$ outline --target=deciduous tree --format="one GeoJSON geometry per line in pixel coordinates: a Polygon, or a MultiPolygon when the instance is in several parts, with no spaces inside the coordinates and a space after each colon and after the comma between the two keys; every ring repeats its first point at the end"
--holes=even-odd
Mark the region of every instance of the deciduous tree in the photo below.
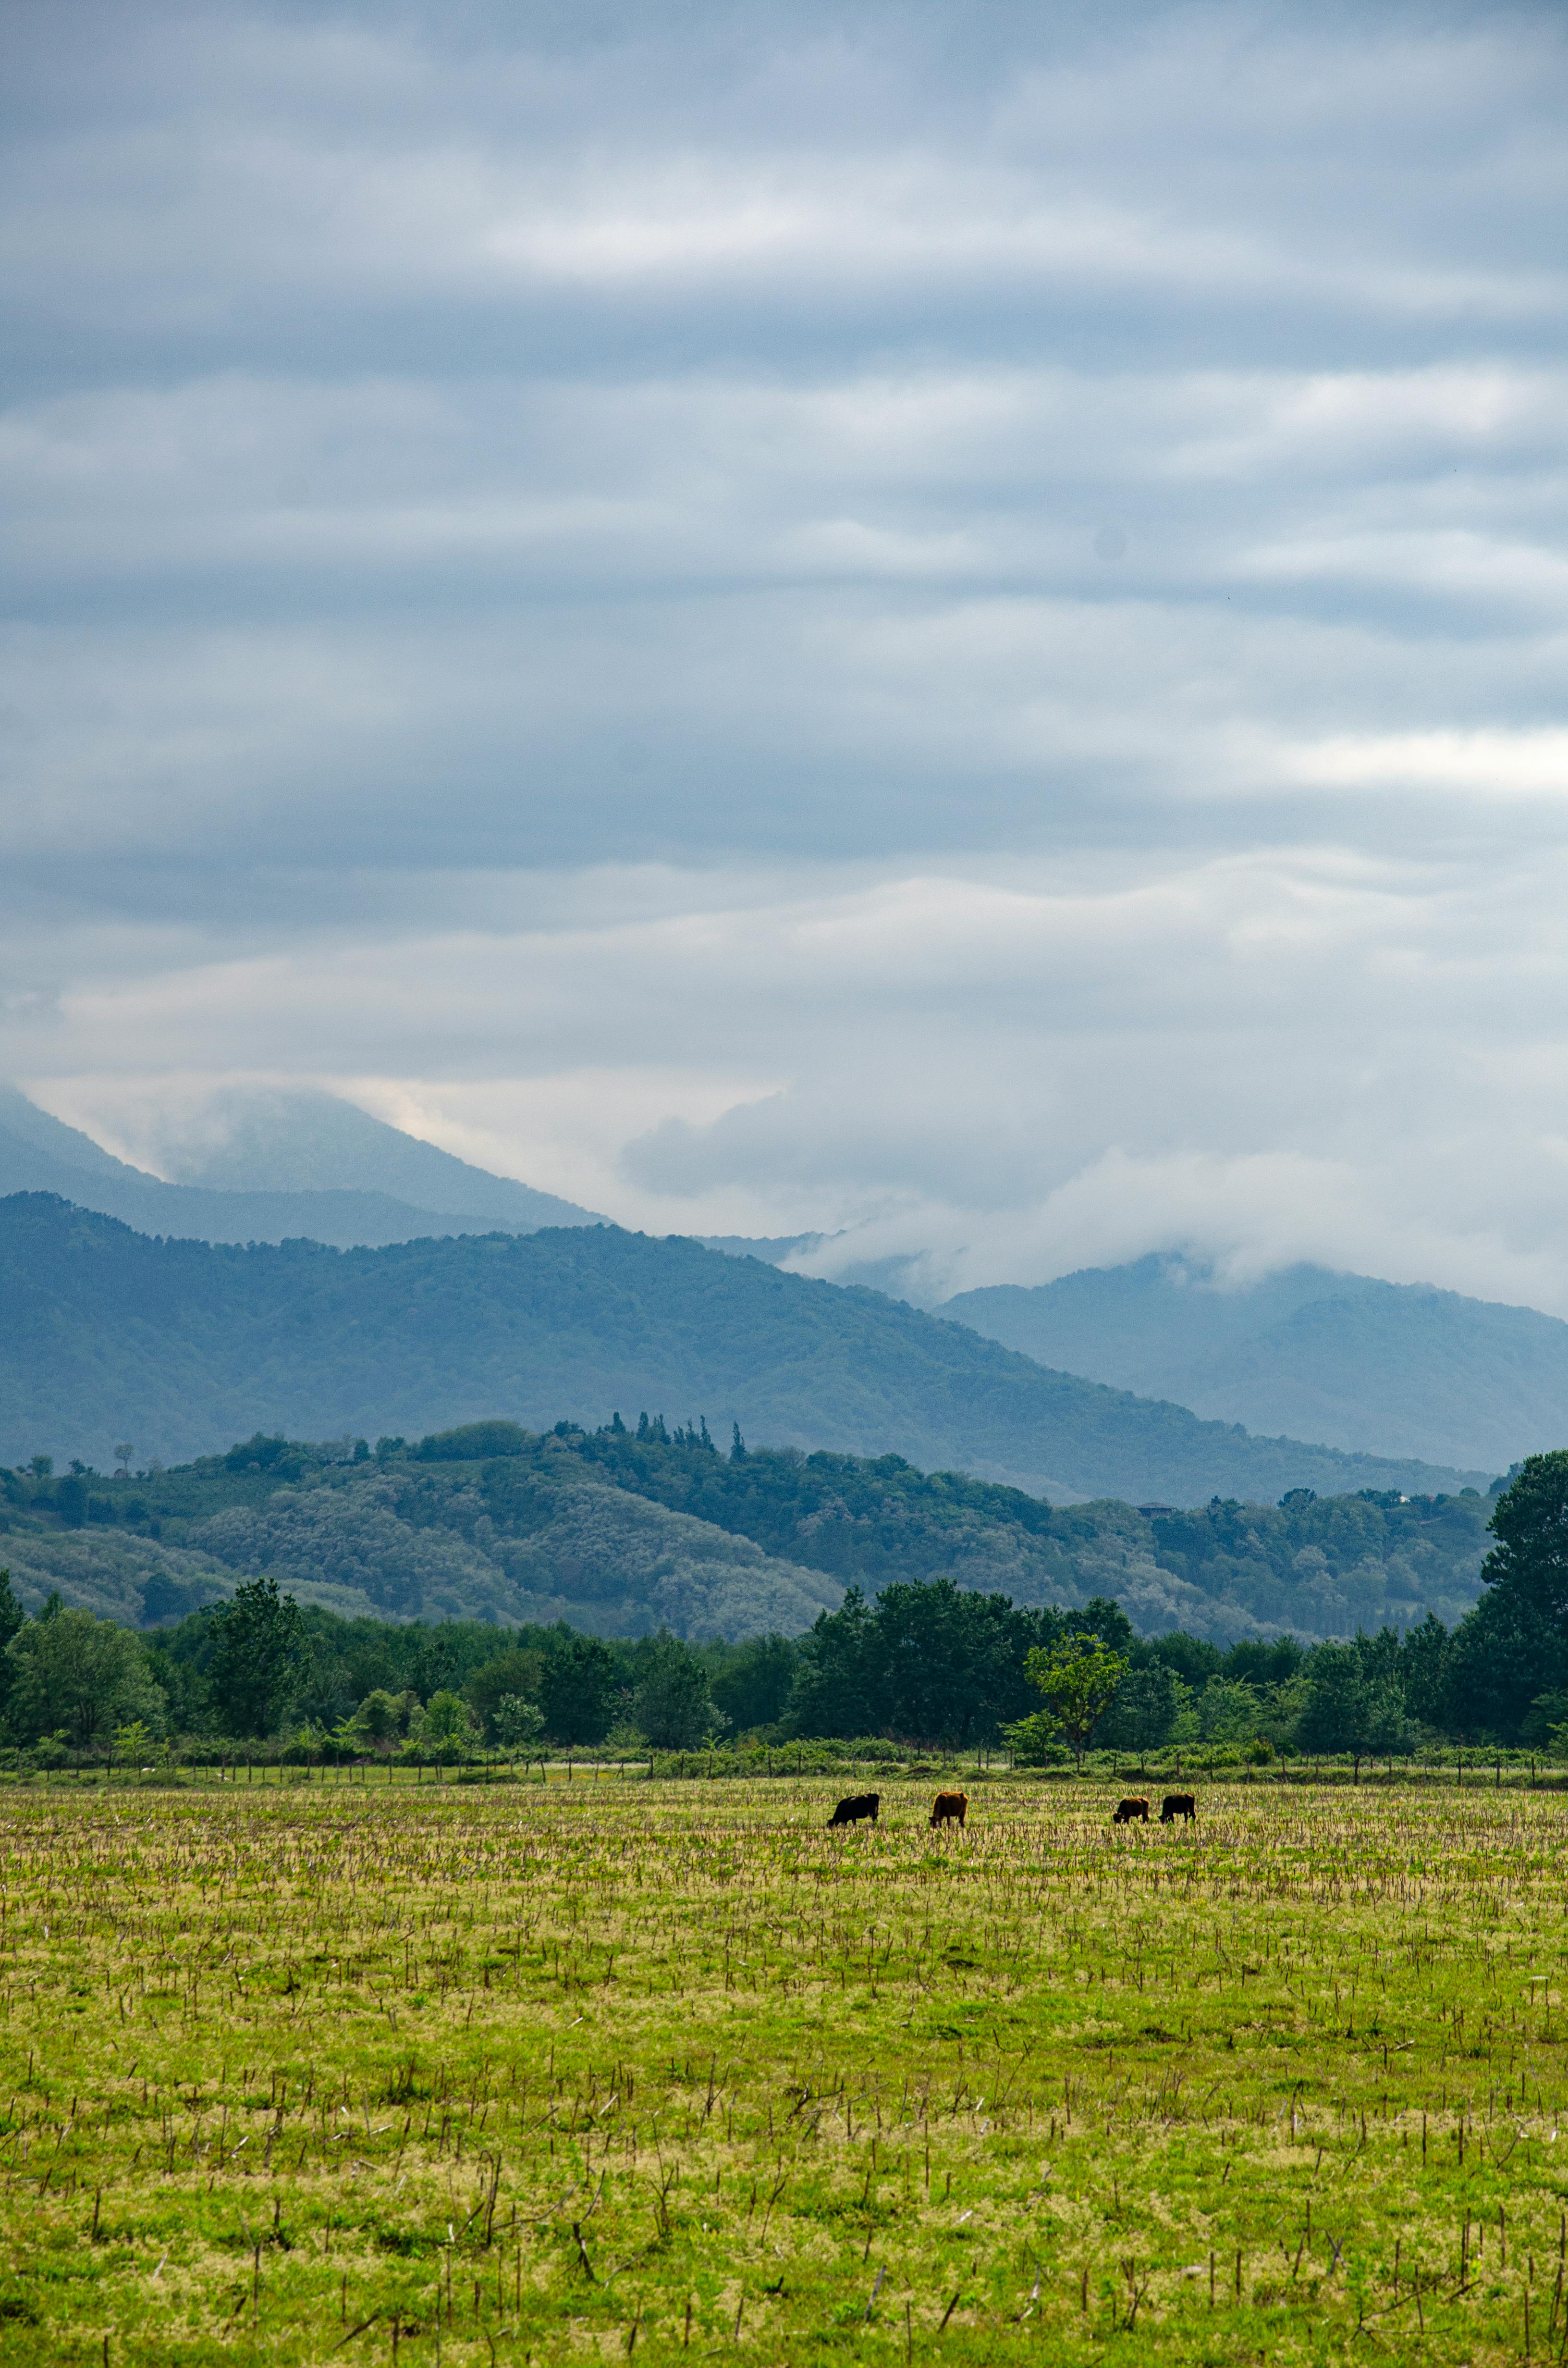
{"type": "Polygon", "coordinates": [[[460,1695],[449,1690],[442,1689],[436,1691],[426,1705],[418,1738],[421,1745],[442,1752],[461,1750],[473,1739],[475,1730],[468,1705],[460,1695]]]}
{"type": "Polygon", "coordinates": [[[1126,1656],[1108,1648],[1101,1637],[1079,1634],[1053,1646],[1034,1646],[1027,1656],[1026,1671],[1080,1762],[1098,1724],[1114,1701],[1130,1666],[1126,1656]]]}
{"type": "Polygon", "coordinates": [[[150,1730],[162,1730],[165,1702],[151,1674],[144,1647],[134,1633],[81,1609],[60,1609],[51,1618],[25,1622],[6,1651],[12,1671],[6,1719],[22,1742],[62,1732],[74,1748],[86,1748],[111,1734],[116,1727],[142,1719],[150,1730]]]}
{"type": "Polygon", "coordinates": [[[706,1673],[687,1645],[673,1636],[661,1635],[644,1654],[632,1712],[636,1726],[656,1748],[687,1749],[699,1745],[713,1726],[716,1716],[706,1673]]]}
{"type": "Polygon", "coordinates": [[[1568,1449],[1530,1455],[1498,1499],[1489,1526],[1497,1543],[1483,1565],[1482,1577],[1486,1586],[1506,1589],[1552,1621],[1561,1621],[1568,1611],[1568,1449]]]}
{"type": "Polygon", "coordinates": [[[528,1752],[542,1736],[544,1726],[543,1715],[536,1702],[521,1695],[508,1694],[501,1697],[492,1713],[491,1723],[496,1741],[506,1749],[528,1752]]]}
{"type": "Polygon", "coordinates": [[[268,1575],[241,1585],[228,1603],[211,1616],[213,1647],[206,1674],[212,1698],[225,1729],[235,1736],[261,1736],[272,1732],[307,1661],[308,1637],[300,1607],[292,1596],[280,1595],[276,1579],[268,1575]]]}
{"type": "Polygon", "coordinates": [[[598,1637],[575,1635],[548,1656],[540,1686],[540,1704],[547,1732],[557,1743],[598,1743],[606,1734],[617,1705],[622,1681],[616,1659],[598,1637]]]}
{"type": "Polygon", "coordinates": [[[1403,1746],[1406,1723],[1405,1703],[1396,1679],[1369,1670],[1356,1645],[1327,1645],[1317,1647],[1306,1668],[1306,1702],[1298,1727],[1298,1747],[1309,1752],[1342,1753],[1357,1759],[1403,1746]]]}
{"type": "Polygon", "coordinates": [[[537,1702],[543,1674],[544,1657],[540,1652],[511,1648],[495,1655],[474,1672],[464,1691],[471,1709],[491,1740],[500,1739],[495,1723],[497,1707],[504,1698],[516,1697],[537,1702]]]}
{"type": "Polygon", "coordinates": [[[1169,1666],[1156,1661],[1142,1668],[1130,1668],[1102,1721],[1099,1740],[1115,1748],[1143,1752],[1158,1749],[1170,1739],[1187,1691],[1169,1666]]]}

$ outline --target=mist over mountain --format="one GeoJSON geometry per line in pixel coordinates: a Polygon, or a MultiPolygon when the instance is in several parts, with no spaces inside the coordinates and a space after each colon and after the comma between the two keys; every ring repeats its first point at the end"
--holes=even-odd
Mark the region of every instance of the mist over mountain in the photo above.
{"type": "Polygon", "coordinates": [[[1003,1286],[965,1292],[943,1303],[940,1313],[1038,1360],[1143,1395],[1173,1398],[1203,1416],[1384,1454],[1506,1470],[1515,1459],[1568,1440],[1568,1324],[1525,1307],[1490,1304],[1422,1285],[1400,1285],[1302,1264],[1240,1287],[1221,1283],[1200,1264],[1153,1255],[1118,1269],[1083,1270],[1034,1289],[1003,1286]]]}
{"type": "Polygon", "coordinates": [[[214,1097],[201,1110],[194,1131],[165,1133],[163,1166],[180,1183],[226,1190],[299,1192],[347,1190],[384,1194],[423,1211],[483,1221],[488,1226],[517,1231],[605,1222],[596,1212],[514,1179],[494,1175],[370,1115],[342,1098],[324,1091],[246,1088],[214,1097]]]}
{"type": "MultiPolygon", "coordinates": [[[[941,1291],[931,1287],[927,1261],[918,1255],[892,1255],[880,1258],[836,1260],[824,1279],[846,1287],[859,1286],[932,1312],[941,1304],[941,1291]]],[[[785,1236],[700,1235],[705,1246],[733,1256],[750,1256],[778,1266],[812,1260],[843,1239],[841,1235],[804,1233],[785,1236]]]]}
{"type": "MultiPolygon", "coordinates": [[[[64,1123],[32,1101],[14,1085],[0,1084],[0,1153],[9,1167],[25,1167],[29,1161],[65,1169],[78,1176],[152,1185],[160,1180],[112,1156],[85,1133],[64,1123]]],[[[13,1184],[9,1190],[51,1189],[13,1184]]]]}
{"type": "Polygon", "coordinates": [[[596,1425],[608,1409],[660,1409],[783,1446],[902,1455],[923,1467],[953,1468],[1049,1495],[1192,1504],[1216,1495],[1273,1501],[1290,1488],[1439,1490],[1490,1477],[1267,1439],[1044,1368],[962,1327],[860,1290],[846,1290],[677,1238],[655,1239],[599,1226],[451,1238],[340,1251],[304,1241],[239,1247],[151,1239],[45,1195],[0,1201],[0,1282],[9,1322],[0,1380],[0,1459],[16,1461],[40,1450],[102,1464],[116,1440],[135,1440],[140,1454],[182,1459],[256,1429],[311,1435],[408,1435],[501,1413],[535,1428],[562,1417],[596,1425]]]}
{"type": "MultiPolygon", "coordinates": [[[[1332,1450],[1484,1474],[1568,1434],[1568,1324],[1532,1311],[1301,1265],[1246,1286],[1223,1285],[1198,1260],[1155,1255],[1120,1268],[1085,1270],[1036,1289],[1006,1285],[960,1293],[930,1310],[1053,1371],[1185,1407],[1205,1420],[1332,1450]]],[[[492,1175],[322,1091],[234,1090],[151,1133],[174,1182],[126,1163],[9,1087],[0,1087],[0,1193],[43,1192],[119,1219],[139,1233],[211,1244],[313,1242],[333,1247],[379,1247],[462,1233],[603,1225],[588,1212],[515,1179],[492,1175]]],[[[1009,1444],[985,1466],[1059,1495],[1097,1494],[1106,1474],[1070,1453],[1048,1467],[1009,1444]]],[[[806,1234],[767,1238],[706,1236],[706,1247],[776,1268],[819,1254],[833,1237],[806,1234]]],[[[896,1258],[844,1268],[827,1287],[902,1297],[921,1262],[896,1258]]],[[[1151,1464],[1131,1492],[1178,1497],[1213,1460],[1201,1458],[1162,1483],[1151,1464]]],[[[943,1430],[919,1432],[923,1451],[946,1457],[952,1442],[943,1430]]],[[[825,1438],[809,1415],[780,1436],[825,1438]]],[[[450,1409],[436,1400],[415,1418],[439,1421],[450,1409]]],[[[210,1442],[182,1431],[179,1453],[210,1442]]]]}
{"type": "Polygon", "coordinates": [[[169,1181],[113,1156],[85,1133],[51,1117],[14,1087],[0,1086],[0,1193],[45,1191],[119,1219],[142,1233],[214,1243],[276,1242],[301,1237],[336,1247],[379,1246],[460,1230],[465,1224],[519,1230],[597,1222],[587,1211],[510,1179],[493,1177],[324,1094],[233,1098],[241,1134],[190,1158],[190,1180],[169,1181]],[[394,1189],[400,1179],[428,1181],[434,1197],[420,1201],[394,1189]],[[234,1144],[255,1146],[256,1167],[234,1144]]]}

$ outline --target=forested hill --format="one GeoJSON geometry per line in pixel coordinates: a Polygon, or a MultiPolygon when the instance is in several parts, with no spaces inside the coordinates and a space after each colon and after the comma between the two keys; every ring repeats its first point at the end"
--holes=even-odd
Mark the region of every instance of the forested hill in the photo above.
{"type": "Polygon", "coordinates": [[[183,1459],[252,1431],[410,1435],[502,1413],[538,1429],[562,1417],[593,1428],[609,1408],[658,1408],[776,1445],[901,1455],[924,1468],[958,1469],[1043,1494],[1192,1505],[1217,1496],[1269,1502],[1303,1485],[1325,1495],[1368,1486],[1427,1494],[1486,1478],[1267,1439],[1046,1369],[968,1330],[863,1290],[844,1290],[680,1240],[657,1240],[600,1226],[417,1242],[344,1252],[304,1241],[244,1247],[152,1239],[46,1195],[0,1201],[0,1300],[6,1312],[0,1375],[0,1460],[18,1462],[40,1451],[104,1465],[118,1440],[135,1441],[138,1458],[183,1459]]]}
{"type": "Polygon", "coordinates": [[[1324,1500],[1301,1491],[1278,1508],[1228,1502],[1151,1520],[1123,1503],[1051,1507],[1020,1491],[949,1473],[923,1474],[898,1457],[715,1447],[709,1436],[653,1420],[534,1435],[506,1420],[474,1424],[417,1441],[301,1443],[260,1436],[184,1467],[124,1474],[0,1473],[0,1558],[30,1611],[57,1588],[66,1601],[136,1625],[169,1622],[266,1570],[306,1601],[349,1617],[551,1623],[627,1637],[665,1626],[689,1639],[800,1634],[852,1583],[871,1596],[892,1582],[942,1577],[1025,1607],[1080,1608],[1111,1596],[1144,1634],[1174,1629],[1222,1644],[1284,1628],[1308,1639],[1421,1622],[1430,1611],[1451,1626],[1476,1599],[1491,1502],[1475,1495],[1405,1500],[1392,1491],[1324,1500]]]}
{"type": "Polygon", "coordinates": [[[767,1552],[872,1592],[894,1580],[953,1576],[961,1586],[1010,1595],[1017,1602],[1080,1608],[1096,1594],[1116,1598],[1143,1634],[1177,1626],[1198,1635],[1232,1638],[1275,1626],[1314,1637],[1417,1623],[1432,1611],[1451,1625],[1477,1597],[1494,1500],[1475,1492],[1416,1497],[1372,1490],[1327,1499],[1299,1489],[1276,1507],[1217,1499],[1196,1510],[1148,1517],[1130,1504],[1105,1501],[1052,1508],[1020,1491],[951,1473],[923,1474],[896,1458],[747,1450],[724,1458],[691,1437],[635,1436],[609,1425],[567,1441],[581,1461],[664,1506],[748,1539],[767,1552]]]}

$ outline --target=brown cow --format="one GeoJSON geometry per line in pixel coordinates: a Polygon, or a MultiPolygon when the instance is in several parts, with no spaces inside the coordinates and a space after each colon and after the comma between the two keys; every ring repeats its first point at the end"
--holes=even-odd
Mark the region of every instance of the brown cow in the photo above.
{"type": "Polygon", "coordinates": [[[1148,1799],[1130,1796],[1121,1800],[1113,1814],[1113,1823],[1120,1825],[1137,1821],[1148,1822],[1150,1816],[1150,1807],[1148,1799]]]}
{"type": "Polygon", "coordinates": [[[856,1796],[849,1796],[840,1800],[828,1822],[829,1827],[851,1824],[867,1817],[874,1824],[878,1822],[880,1804],[880,1793],[856,1796]]]}
{"type": "Polygon", "coordinates": [[[936,1797],[929,1821],[932,1827],[956,1820],[961,1827],[966,1824],[967,1795],[960,1793],[942,1793],[936,1797]]]}
{"type": "Polygon", "coordinates": [[[1178,1816],[1187,1821],[1196,1819],[1196,1799],[1193,1793],[1168,1793],[1164,1798],[1160,1818],[1161,1823],[1173,1822],[1178,1816]]]}

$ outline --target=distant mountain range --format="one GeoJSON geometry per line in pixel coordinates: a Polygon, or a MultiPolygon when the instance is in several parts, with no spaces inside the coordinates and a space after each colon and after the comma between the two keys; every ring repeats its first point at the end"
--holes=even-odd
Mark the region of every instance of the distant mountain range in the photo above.
{"type": "Polygon", "coordinates": [[[512,1179],[494,1177],[322,1092],[235,1096],[218,1114],[224,1122],[202,1151],[186,1154],[178,1180],[165,1180],[115,1158],[85,1133],[52,1118],[13,1087],[0,1087],[0,1194],[43,1190],[121,1220],[142,1233],[218,1243],[269,1242],[302,1237],[336,1247],[380,1246],[473,1227],[518,1231],[600,1222],[594,1213],[512,1179]]]}
{"type": "MultiPolygon", "coordinates": [[[[1492,1474],[1528,1451],[1568,1440],[1568,1325],[1533,1311],[1303,1266],[1233,1289],[1192,1259],[1153,1256],[1128,1266],[1081,1272],[1034,1289],[1006,1285],[961,1294],[928,1310],[1053,1370],[1185,1407],[1209,1421],[1242,1426],[1263,1440],[1319,1441],[1327,1450],[1492,1474]]],[[[162,1177],[128,1165],[13,1088],[0,1087],[0,1193],[44,1192],[119,1219],[141,1234],[217,1244],[318,1242],[334,1247],[385,1247],[466,1233],[603,1225],[592,1212],[461,1160],[325,1092],[248,1089],[212,1099],[191,1124],[157,1145],[162,1177]]],[[[710,1248],[776,1267],[823,1248],[829,1236],[805,1234],[767,1238],[705,1236],[710,1248]]],[[[831,1288],[861,1287],[898,1300],[919,1263],[896,1258],[841,1270],[831,1288]]],[[[1028,1472],[1060,1493],[1080,1493],[1062,1463],[1048,1469],[1009,1449],[994,1468],[1028,1472]]],[[[833,1436],[836,1409],[824,1403],[814,1417],[801,1405],[790,1415],[820,1440],[833,1436]]],[[[419,1418],[439,1419],[447,1409],[432,1404],[419,1418]]]]}
{"type": "Polygon", "coordinates": [[[1525,1453],[1568,1444],[1568,1324],[1526,1308],[1489,1304],[1425,1286],[1398,1285],[1302,1264],[1241,1288],[1220,1285],[1202,1267],[1175,1258],[1151,1257],[1116,1269],[1083,1270],[1040,1288],[998,1287],[965,1292],[943,1304],[940,1313],[1040,1361],[1143,1395],[1171,1398],[1206,1417],[1378,1452],[1505,1470],[1525,1453]]]}
{"type": "Polygon", "coordinates": [[[678,1238],[658,1240],[602,1226],[441,1239],[342,1251],[304,1241],[244,1247],[154,1240],[47,1195],[0,1200],[0,1297],[6,1321],[0,1366],[0,1461],[47,1452],[103,1464],[115,1440],[134,1440],[140,1455],[180,1460],[256,1429],[315,1436],[412,1434],[500,1413],[535,1428],[562,1416],[592,1428],[615,1408],[706,1418],[725,1437],[732,1423],[772,1445],[899,1454],[926,1468],[953,1468],[1047,1495],[1190,1505],[1216,1495],[1272,1502],[1288,1489],[1449,1491],[1491,1476],[1267,1439],[1040,1366],[966,1329],[864,1290],[845,1290],[678,1238]]]}

